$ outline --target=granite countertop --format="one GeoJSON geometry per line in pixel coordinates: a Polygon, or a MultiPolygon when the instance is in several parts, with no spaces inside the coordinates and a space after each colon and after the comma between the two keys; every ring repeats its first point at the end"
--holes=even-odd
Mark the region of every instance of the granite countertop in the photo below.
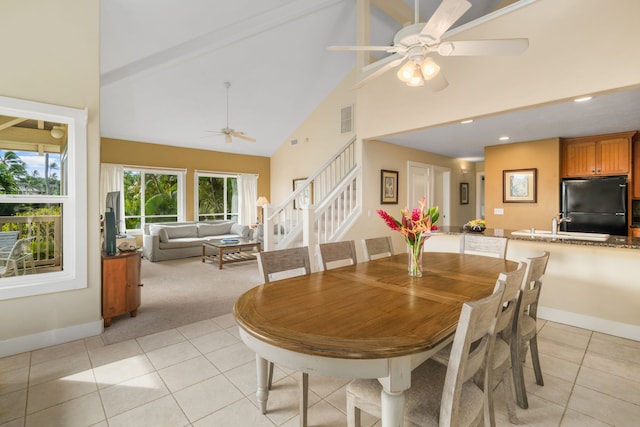
{"type": "Polygon", "coordinates": [[[548,243],[604,247],[634,249],[640,249],[640,237],[622,236],[610,236],[609,239],[603,242],[568,239],[553,239],[542,237],[518,236],[510,233],[518,230],[500,229],[495,229],[487,228],[483,233],[474,233],[466,231],[462,226],[448,226],[446,227],[439,227],[438,232],[445,234],[458,234],[465,233],[480,234],[488,236],[494,236],[507,237],[512,240],[531,241],[536,241],[548,243]]]}

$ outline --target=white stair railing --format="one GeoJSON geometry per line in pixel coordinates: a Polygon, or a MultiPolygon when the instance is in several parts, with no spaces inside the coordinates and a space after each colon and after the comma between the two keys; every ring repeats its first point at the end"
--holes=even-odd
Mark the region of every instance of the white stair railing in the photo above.
{"type": "Polygon", "coordinates": [[[326,162],[279,205],[275,207],[264,206],[264,241],[263,246],[265,250],[280,249],[290,247],[299,242],[304,230],[316,229],[325,230],[325,234],[317,237],[323,241],[326,236],[338,236],[342,228],[350,226],[344,216],[345,212],[339,213],[338,208],[346,209],[347,217],[355,212],[355,207],[360,201],[357,192],[361,186],[356,185],[355,175],[359,175],[360,171],[356,163],[356,137],[354,137],[326,162]],[[324,212],[329,212],[333,217],[334,223],[328,220],[329,216],[324,212]],[[348,196],[356,202],[347,200],[346,189],[349,191],[348,196]],[[305,215],[312,218],[305,225],[305,215]],[[307,211],[312,214],[305,213],[305,206],[307,211]]]}

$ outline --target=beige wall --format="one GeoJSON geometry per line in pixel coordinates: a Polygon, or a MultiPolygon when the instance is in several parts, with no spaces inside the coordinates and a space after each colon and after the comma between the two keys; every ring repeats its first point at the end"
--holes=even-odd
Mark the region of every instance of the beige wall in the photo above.
{"type": "Polygon", "coordinates": [[[559,214],[560,204],[560,145],[559,138],[553,139],[485,147],[485,215],[488,227],[493,228],[514,229],[533,228],[550,230],[552,216],[559,214]],[[530,169],[537,168],[537,203],[503,203],[503,171],[515,169],[530,169]],[[504,215],[494,215],[494,208],[504,208],[504,215]]]}
{"type": "MultiPolygon", "coordinates": [[[[392,232],[378,216],[376,211],[381,208],[397,218],[401,209],[417,207],[418,201],[407,200],[408,193],[407,180],[407,166],[410,161],[447,168],[451,170],[451,204],[450,225],[461,225],[475,217],[475,183],[466,176],[474,176],[473,164],[459,160],[422,151],[401,147],[378,141],[366,141],[363,145],[363,214],[344,238],[359,241],[364,238],[375,237],[382,235],[391,235],[397,252],[406,252],[406,246],[400,233],[392,232]],[[382,169],[398,171],[398,205],[380,204],[380,174],[382,169]],[[459,205],[459,183],[463,180],[470,183],[470,203],[466,205],[459,205]],[[462,164],[471,169],[469,173],[463,177],[461,170],[462,164]]],[[[357,247],[359,259],[364,259],[361,250],[360,243],[357,247]]]]}
{"type": "Polygon", "coordinates": [[[77,159],[87,163],[87,205],[88,229],[78,231],[88,237],[88,288],[80,290],[0,301],[0,341],[37,334],[42,340],[56,336],[54,330],[97,322],[101,319],[100,271],[98,195],[99,137],[99,0],[31,0],[2,2],[3,19],[0,28],[0,39],[4,40],[2,51],[2,65],[0,69],[0,94],[4,96],[71,107],[88,109],[87,159],[77,159]]]}
{"type": "Polygon", "coordinates": [[[355,94],[351,88],[355,74],[354,70],[335,88],[308,118],[282,145],[271,158],[271,203],[276,205],[282,202],[291,192],[293,188],[293,179],[306,178],[314,172],[353,137],[355,133],[340,134],[340,112],[342,107],[355,104],[355,94]],[[291,146],[292,139],[297,139],[298,143],[291,146]]]}
{"type": "Polygon", "coordinates": [[[268,157],[242,155],[204,150],[192,149],[148,143],[102,138],[101,153],[101,162],[137,166],[173,168],[186,169],[186,220],[194,220],[194,181],[195,171],[221,172],[228,173],[254,173],[258,175],[258,194],[267,196],[270,201],[270,161],[268,157]]]}
{"type": "Polygon", "coordinates": [[[357,91],[358,135],[365,139],[448,123],[455,123],[464,118],[479,117],[551,102],[570,99],[578,95],[603,92],[640,85],[640,55],[635,55],[640,34],[637,18],[640,14],[640,0],[617,0],[614,7],[608,7],[600,0],[538,0],[508,14],[456,34],[455,39],[484,39],[511,37],[527,37],[531,43],[529,49],[520,56],[483,58],[465,57],[439,57],[438,61],[450,84],[445,90],[435,93],[425,88],[411,88],[398,81],[392,70],[368,83],[357,91]],[[606,72],[595,64],[606,64],[606,72]],[[598,23],[598,30],[594,30],[592,23],[598,23]]]}

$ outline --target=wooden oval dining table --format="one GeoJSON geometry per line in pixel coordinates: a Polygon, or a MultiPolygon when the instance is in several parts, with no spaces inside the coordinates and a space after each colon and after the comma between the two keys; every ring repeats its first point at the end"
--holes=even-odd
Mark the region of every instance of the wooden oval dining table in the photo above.
{"type": "Polygon", "coordinates": [[[243,342],[256,353],[257,375],[257,397],[262,413],[266,413],[268,396],[267,381],[269,362],[306,373],[349,378],[377,378],[381,384],[382,427],[400,427],[403,421],[404,393],[411,385],[411,371],[453,340],[463,302],[484,298],[491,294],[500,273],[517,269],[518,262],[484,256],[453,253],[425,252],[423,256],[423,277],[408,276],[408,257],[407,253],[358,264],[275,281],[252,288],[239,297],[234,306],[234,313],[243,342]]]}

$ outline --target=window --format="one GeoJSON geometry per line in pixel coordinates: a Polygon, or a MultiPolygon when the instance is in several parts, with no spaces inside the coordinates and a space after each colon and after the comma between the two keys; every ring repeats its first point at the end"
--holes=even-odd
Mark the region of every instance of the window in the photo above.
{"type": "Polygon", "coordinates": [[[196,173],[197,191],[197,203],[196,210],[198,213],[198,221],[215,220],[230,220],[238,222],[239,201],[238,186],[238,179],[235,175],[196,173]]]}
{"type": "Polygon", "coordinates": [[[125,227],[127,231],[143,229],[145,224],[149,223],[181,221],[184,217],[184,171],[139,169],[125,168],[124,173],[124,195],[125,227]]]}
{"type": "MultiPolygon", "coordinates": [[[[18,275],[14,271],[2,269],[12,263],[0,262],[0,272],[9,274],[0,278],[0,300],[82,288],[87,288],[87,257],[86,178],[87,111],[65,107],[0,97],[0,226],[3,237],[13,234],[13,238],[28,239],[27,255],[19,258],[15,264],[18,275]]],[[[10,248],[0,248],[0,257],[7,259],[10,248]]]]}

